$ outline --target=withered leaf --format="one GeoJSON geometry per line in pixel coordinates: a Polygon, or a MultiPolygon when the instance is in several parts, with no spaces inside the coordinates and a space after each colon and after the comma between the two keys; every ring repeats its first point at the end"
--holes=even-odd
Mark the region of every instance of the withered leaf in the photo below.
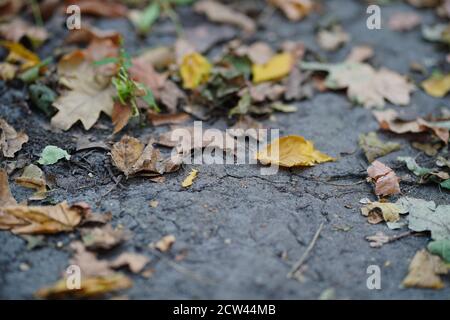
{"type": "Polygon", "coordinates": [[[123,252],[125,253],[120,254],[115,260],[111,262],[111,267],[114,268],[120,268],[125,266],[129,268],[131,272],[136,273],[140,273],[144,268],[150,260],[147,256],[140,254],[128,252],[123,252]]]}
{"type": "Polygon", "coordinates": [[[4,120],[5,119],[0,118],[0,150],[5,157],[9,158],[13,158],[16,153],[21,150],[23,144],[28,143],[28,137],[24,132],[17,133],[17,131],[4,120]]]}
{"type": "MultiPolygon", "coordinates": [[[[16,205],[17,203],[15,199],[11,193],[9,185],[7,172],[3,169],[0,169],[0,208],[6,206],[12,205],[16,205]]],[[[3,216],[2,218],[1,210],[0,213],[0,226],[3,216]]]]}
{"type": "Polygon", "coordinates": [[[65,201],[57,205],[51,206],[37,206],[15,205],[8,205],[0,207],[0,229],[8,229],[17,234],[50,234],[71,231],[80,224],[85,215],[90,211],[90,207],[85,203],[78,203],[70,205],[65,201]]]}
{"type": "Polygon", "coordinates": [[[113,229],[109,224],[102,227],[98,227],[90,229],[82,229],[81,232],[82,236],[82,240],[87,249],[93,250],[104,249],[102,250],[110,249],[118,245],[127,239],[126,232],[122,229],[113,229]]]}
{"type": "Polygon", "coordinates": [[[400,149],[400,144],[391,142],[384,143],[384,142],[380,140],[375,132],[370,132],[365,135],[360,135],[359,140],[359,144],[361,148],[362,148],[369,163],[372,163],[375,159],[383,156],[400,149]]]}
{"type": "Polygon", "coordinates": [[[400,193],[399,179],[393,170],[379,161],[376,160],[369,166],[367,170],[369,178],[375,183],[375,194],[379,196],[385,196],[392,195],[400,193]]]}
{"type": "Polygon", "coordinates": [[[24,170],[21,176],[15,179],[16,183],[24,187],[28,188],[35,189],[35,193],[33,195],[29,200],[42,200],[46,198],[47,186],[45,176],[42,170],[37,166],[33,164],[29,164],[24,170]]]}
{"type": "Polygon", "coordinates": [[[440,257],[433,255],[429,254],[425,249],[421,249],[423,250],[418,251],[412,260],[409,267],[409,272],[407,276],[403,281],[403,285],[406,287],[413,287],[435,289],[440,289],[444,288],[444,284],[439,276],[448,273],[448,269],[443,262],[440,257]]]}

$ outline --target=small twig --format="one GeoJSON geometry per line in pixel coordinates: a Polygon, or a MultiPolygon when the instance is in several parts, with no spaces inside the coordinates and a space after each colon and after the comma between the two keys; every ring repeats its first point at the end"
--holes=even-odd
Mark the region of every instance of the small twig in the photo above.
{"type": "Polygon", "coordinates": [[[323,221],[320,225],[313,238],[306,250],[298,261],[296,262],[287,276],[289,278],[293,278],[295,274],[302,266],[306,260],[310,252],[311,252],[315,245],[323,228],[324,224],[324,222],[323,221]]]}

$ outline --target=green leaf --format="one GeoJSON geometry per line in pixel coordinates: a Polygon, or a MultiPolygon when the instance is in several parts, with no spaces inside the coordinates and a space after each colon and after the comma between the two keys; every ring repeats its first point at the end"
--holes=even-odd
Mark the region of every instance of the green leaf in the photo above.
{"type": "Polygon", "coordinates": [[[58,147],[54,146],[46,146],[42,152],[41,156],[38,162],[39,164],[44,165],[51,165],[56,163],[60,160],[63,159],[70,160],[71,156],[68,153],[68,152],[58,147]]]}
{"type": "Polygon", "coordinates": [[[408,228],[417,232],[430,231],[432,240],[437,240],[450,239],[450,205],[442,205],[438,206],[432,201],[428,201],[421,199],[407,197],[399,199],[396,203],[404,212],[409,212],[408,221],[408,228]]]}
{"type": "Polygon", "coordinates": [[[383,156],[395,151],[399,150],[401,146],[397,143],[389,142],[386,143],[380,140],[375,132],[370,132],[365,135],[360,135],[359,140],[359,145],[364,152],[367,159],[369,163],[372,163],[375,159],[383,156]]]}
{"type": "Polygon", "coordinates": [[[231,109],[229,113],[229,117],[231,117],[236,114],[247,114],[251,105],[251,97],[249,93],[245,93],[240,99],[238,103],[235,107],[231,109]]]}
{"type": "Polygon", "coordinates": [[[297,111],[298,109],[296,106],[292,105],[285,104],[280,102],[273,102],[275,103],[271,104],[271,108],[276,111],[286,113],[293,113],[297,111]]]}
{"type": "Polygon", "coordinates": [[[139,33],[144,34],[148,33],[153,24],[154,24],[159,17],[160,15],[160,6],[158,2],[153,2],[148,6],[140,16],[137,22],[137,28],[139,32],[139,33]]]}
{"type": "Polygon", "coordinates": [[[429,243],[427,248],[429,252],[433,254],[438,255],[447,263],[450,263],[450,239],[446,239],[444,240],[434,241],[429,243]]]}
{"type": "Polygon", "coordinates": [[[34,106],[35,106],[42,111],[49,117],[55,114],[56,110],[52,105],[57,98],[57,94],[53,90],[46,86],[41,84],[34,84],[29,86],[29,91],[30,99],[34,106]]]}
{"type": "Polygon", "coordinates": [[[52,62],[54,60],[50,57],[49,57],[38,64],[22,73],[18,76],[19,79],[26,83],[31,83],[35,81],[39,78],[41,68],[46,66],[52,62]]]}
{"type": "Polygon", "coordinates": [[[405,163],[408,169],[413,172],[415,176],[421,177],[432,172],[432,170],[431,169],[422,167],[417,164],[414,158],[410,157],[398,157],[397,160],[398,161],[405,163]]]}
{"type": "Polygon", "coordinates": [[[119,62],[119,58],[115,57],[109,57],[99,60],[93,62],[93,65],[98,67],[99,66],[107,65],[108,64],[113,63],[117,63],[119,62]]]}
{"type": "Polygon", "coordinates": [[[440,183],[440,186],[443,188],[450,190],[450,179],[447,179],[440,183]]]}

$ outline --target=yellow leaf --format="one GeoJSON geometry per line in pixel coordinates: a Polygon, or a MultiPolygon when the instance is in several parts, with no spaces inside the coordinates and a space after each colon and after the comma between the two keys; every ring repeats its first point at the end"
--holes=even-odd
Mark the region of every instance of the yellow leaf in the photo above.
{"type": "Polygon", "coordinates": [[[198,170],[194,169],[190,172],[190,173],[185,179],[182,183],[182,187],[186,188],[191,186],[196,178],[198,174],[198,170]]]}
{"type": "Polygon", "coordinates": [[[449,74],[445,76],[444,75],[434,76],[422,82],[422,85],[426,92],[428,94],[434,97],[441,98],[445,96],[450,90],[450,74],[449,74]]]}
{"type": "Polygon", "coordinates": [[[199,53],[194,52],[183,57],[182,63],[180,69],[181,76],[183,81],[183,87],[186,89],[194,89],[208,80],[212,67],[208,60],[199,53]]]}
{"type": "Polygon", "coordinates": [[[294,62],[291,53],[282,53],[274,56],[265,64],[255,64],[252,66],[253,80],[254,83],[258,83],[273,80],[277,80],[282,78],[289,74],[292,68],[294,62]]]}
{"type": "Polygon", "coordinates": [[[20,63],[21,67],[21,70],[25,70],[34,67],[40,63],[40,58],[34,53],[25,48],[22,44],[8,41],[1,41],[0,44],[1,45],[9,50],[9,54],[6,61],[12,63],[20,63]]]}
{"type": "Polygon", "coordinates": [[[39,298],[49,299],[68,298],[66,297],[81,298],[98,297],[111,292],[127,289],[132,286],[132,282],[130,278],[120,273],[115,273],[108,276],[82,277],[80,289],[70,289],[67,285],[67,279],[62,279],[57,282],[51,287],[41,289],[36,292],[36,296],[39,298]]]}
{"type": "Polygon", "coordinates": [[[335,160],[335,159],[319,151],[315,150],[312,142],[307,140],[300,136],[287,136],[276,140],[271,144],[257,154],[257,159],[263,164],[275,164],[284,167],[307,166],[313,166],[316,164],[335,160]]]}

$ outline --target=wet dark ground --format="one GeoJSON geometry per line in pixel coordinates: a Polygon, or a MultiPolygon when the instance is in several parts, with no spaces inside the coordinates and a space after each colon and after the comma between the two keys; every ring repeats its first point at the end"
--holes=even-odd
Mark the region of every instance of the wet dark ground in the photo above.
{"type": "MultiPolygon", "coordinates": [[[[353,106],[342,93],[317,94],[312,100],[296,103],[299,109],[295,114],[276,114],[275,121],[265,120],[265,126],[280,128],[281,134],[298,134],[314,141],[318,149],[338,158],[338,161],[306,169],[284,170],[273,176],[261,176],[258,165],[228,166],[187,166],[178,172],[166,176],[166,182],[158,185],[143,178],[130,179],[102,198],[114,185],[109,172],[109,156],[102,150],[74,152],[78,137],[88,135],[102,141],[111,134],[110,121],[103,117],[96,129],[86,132],[78,126],[65,133],[50,132],[49,120],[34,110],[29,114],[22,89],[0,84],[0,115],[16,128],[25,130],[31,139],[19,154],[35,162],[43,148],[49,144],[60,146],[75,154],[73,159],[79,164],[64,162],[45,168],[46,174],[55,178],[56,185],[50,196],[53,201],[87,201],[98,211],[112,211],[114,225],[121,224],[132,231],[134,237],[105,256],[113,256],[122,251],[135,251],[150,256],[155,273],[150,279],[132,275],[134,287],[124,293],[130,298],[159,299],[317,299],[325,289],[333,288],[337,299],[423,299],[450,299],[450,288],[439,291],[401,288],[410,260],[417,250],[425,248],[428,237],[408,237],[376,249],[370,248],[364,237],[382,231],[389,235],[398,234],[403,231],[391,231],[384,225],[370,225],[360,214],[358,201],[365,196],[375,200],[371,185],[359,182],[364,179],[367,163],[357,145],[359,134],[377,130],[378,126],[369,110],[353,106]],[[303,282],[286,278],[290,268],[303,254],[321,222],[325,224],[321,235],[309,256],[303,282]],[[162,259],[152,254],[146,246],[167,234],[174,234],[177,240],[172,250],[162,259]],[[368,265],[380,265],[382,290],[369,290],[366,286],[368,265]],[[181,182],[193,167],[201,172],[191,189],[182,189],[181,182]],[[175,255],[187,252],[187,258],[173,265],[175,255]],[[316,181],[328,179],[342,187],[316,181]],[[160,204],[154,209],[148,204],[153,199],[160,204]]],[[[388,17],[395,12],[414,9],[399,3],[382,8],[383,30],[369,31],[366,27],[366,6],[363,1],[326,1],[326,12],[340,19],[344,27],[352,36],[352,42],[336,53],[326,54],[320,51],[314,40],[314,27],[320,17],[315,15],[300,23],[290,23],[278,13],[268,15],[262,24],[271,27],[258,32],[253,38],[271,42],[275,47],[285,40],[301,40],[333,62],[342,61],[353,45],[367,44],[375,48],[374,67],[385,66],[401,73],[408,73],[410,62],[427,63],[434,60],[441,61],[445,51],[437,45],[423,42],[419,29],[406,33],[395,33],[388,30],[386,25],[388,17]]],[[[55,282],[67,266],[70,253],[67,246],[75,235],[48,236],[44,247],[28,251],[24,240],[7,232],[0,232],[0,298],[28,299],[37,289],[55,282]],[[20,271],[20,263],[31,265],[28,271],[20,271]],[[65,245],[61,248],[55,246],[60,240],[65,245]]],[[[149,38],[143,41],[137,39],[127,21],[119,19],[98,22],[97,26],[124,31],[130,52],[135,52],[144,47],[172,43],[175,38],[174,27],[168,22],[159,23],[149,38]]],[[[433,200],[438,204],[449,204],[449,194],[435,187],[401,183],[404,195],[433,200]]],[[[422,115],[438,111],[441,107],[449,104],[448,100],[431,98],[419,90],[413,94],[411,106],[406,107],[410,112],[422,115]]],[[[416,156],[418,151],[411,148],[407,138],[380,133],[383,139],[402,143],[402,149],[379,160],[397,169],[396,157],[402,155],[416,156]]],[[[188,27],[206,23],[205,19],[184,8],[181,12],[183,24],[188,27]]],[[[62,21],[52,21],[56,39],[42,50],[43,56],[63,41],[62,21]]],[[[142,137],[167,128],[134,127],[124,132],[137,137],[142,137]]],[[[12,191],[19,201],[27,198],[28,192],[12,183],[12,191]]],[[[432,11],[420,10],[426,24],[437,19],[432,11]]],[[[207,125],[226,129],[225,120],[217,119],[207,125]]],[[[397,172],[400,176],[408,173],[400,167],[397,172]]],[[[426,156],[421,155],[418,160],[427,162],[426,156]]]]}

